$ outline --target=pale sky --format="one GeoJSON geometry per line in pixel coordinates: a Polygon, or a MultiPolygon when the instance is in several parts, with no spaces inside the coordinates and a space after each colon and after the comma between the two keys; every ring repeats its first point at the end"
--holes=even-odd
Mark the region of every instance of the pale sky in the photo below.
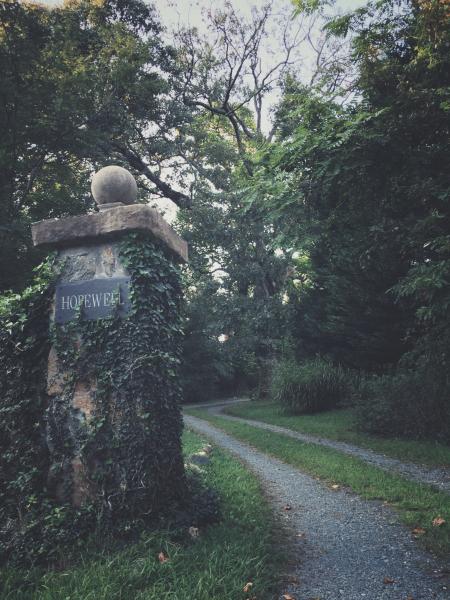
{"type": "MultiPolygon", "coordinates": [[[[168,26],[176,24],[178,19],[177,12],[181,17],[183,24],[193,26],[201,26],[201,14],[203,9],[216,9],[221,6],[210,0],[155,0],[154,4],[157,8],[161,16],[162,22],[168,26]]],[[[230,0],[231,6],[245,14],[249,14],[252,6],[262,6],[266,4],[266,0],[252,0],[251,2],[239,0],[230,0]]],[[[336,0],[336,5],[337,10],[344,12],[355,9],[365,4],[366,0],[336,0]]],[[[40,0],[41,4],[52,6],[63,4],[63,0],[40,0]]],[[[293,6],[289,0],[282,0],[276,4],[282,4],[288,6],[293,6]]]]}
{"type": "MultiPolygon", "coordinates": [[[[162,22],[167,26],[176,24],[179,16],[182,23],[186,25],[201,27],[202,20],[201,15],[204,9],[216,10],[225,7],[224,5],[210,0],[154,0],[154,3],[158,10],[161,16],[162,22]]],[[[253,0],[249,2],[241,0],[228,0],[234,9],[248,16],[253,6],[260,7],[267,4],[267,0],[253,0]]],[[[338,11],[346,12],[357,8],[367,3],[365,0],[336,0],[335,6],[338,11]]],[[[276,0],[275,4],[280,6],[293,7],[293,3],[288,0],[276,0]]]]}
{"type": "MultiPolygon", "coordinates": [[[[207,0],[182,0],[174,3],[168,0],[159,0],[155,3],[166,18],[168,14],[173,12],[173,6],[174,4],[180,8],[186,14],[186,9],[190,14],[192,19],[199,7],[217,8],[217,5],[207,0]]],[[[344,11],[354,9],[366,3],[364,0],[337,0],[336,6],[344,11]]],[[[232,0],[231,3],[234,7],[243,11],[248,10],[252,5],[260,6],[265,3],[260,0],[255,0],[251,2],[247,2],[232,0]]],[[[63,4],[62,0],[41,0],[42,4],[52,5],[63,4]]]]}

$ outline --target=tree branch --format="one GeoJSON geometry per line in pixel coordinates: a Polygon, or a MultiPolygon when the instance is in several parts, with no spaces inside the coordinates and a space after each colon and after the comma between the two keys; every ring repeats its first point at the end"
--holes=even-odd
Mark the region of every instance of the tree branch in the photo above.
{"type": "Polygon", "coordinates": [[[192,198],[181,192],[175,190],[151,171],[141,158],[130,149],[125,147],[115,141],[113,144],[117,151],[128,161],[130,165],[153,183],[161,192],[163,196],[173,201],[178,206],[181,208],[191,208],[192,204],[192,198]]]}

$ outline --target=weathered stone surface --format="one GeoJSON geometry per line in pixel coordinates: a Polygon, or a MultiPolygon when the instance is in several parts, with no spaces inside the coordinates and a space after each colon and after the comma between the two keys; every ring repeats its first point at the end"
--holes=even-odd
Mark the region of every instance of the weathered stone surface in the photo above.
{"type": "Polygon", "coordinates": [[[92,397],[92,393],[95,391],[96,387],[95,383],[91,382],[78,381],[75,386],[72,402],[73,408],[78,409],[82,413],[86,420],[89,420],[92,415],[94,409],[94,405],[92,397]]]}
{"type": "MultiPolygon", "coordinates": [[[[86,425],[91,421],[96,409],[95,394],[97,387],[95,380],[83,378],[75,382],[72,391],[65,386],[69,380],[69,374],[65,372],[59,359],[54,345],[50,351],[48,362],[47,383],[47,392],[50,396],[47,417],[47,441],[52,458],[49,474],[49,487],[61,502],[70,502],[75,506],[81,506],[96,493],[80,454],[86,425]],[[56,442],[61,434],[62,427],[66,441],[70,443],[73,453],[71,457],[62,461],[60,448],[56,442]],[[68,393],[72,393],[70,399],[62,400],[68,393]]],[[[57,261],[62,268],[58,281],[59,284],[68,284],[79,283],[95,279],[103,281],[129,276],[120,259],[120,240],[116,241],[101,241],[97,244],[75,246],[59,249],[57,261]]],[[[55,306],[53,306],[50,319],[55,320],[55,306]]],[[[121,415],[115,415],[119,427],[121,415]]],[[[75,339],[77,348],[81,343],[81,339],[75,339]]]]}
{"type": "Polygon", "coordinates": [[[63,392],[67,374],[64,372],[58,363],[58,359],[56,350],[54,346],[52,346],[49,355],[48,359],[47,380],[47,394],[51,396],[59,394],[63,392]]]}
{"type": "MultiPolygon", "coordinates": [[[[164,246],[172,251],[175,260],[187,260],[187,243],[178,236],[155,210],[143,205],[110,207],[99,213],[77,217],[47,220],[33,225],[33,237],[35,245],[58,249],[57,262],[61,268],[56,289],[76,285],[81,288],[95,280],[98,287],[110,284],[121,278],[129,278],[129,273],[121,262],[120,249],[123,236],[132,231],[148,232],[164,246]]],[[[95,482],[95,464],[85,460],[83,449],[87,428],[92,426],[92,419],[99,411],[95,382],[87,373],[80,375],[77,381],[73,381],[65,371],[54,346],[49,355],[47,389],[50,398],[47,413],[46,437],[51,459],[48,476],[49,488],[61,502],[70,502],[77,507],[96,496],[95,482]]],[[[118,404],[111,416],[111,424],[120,429],[123,417],[118,404]]],[[[56,290],[50,319],[55,322],[55,303],[58,297],[56,290]]],[[[73,341],[78,346],[83,343],[81,337],[73,341]]]]}
{"type": "Polygon", "coordinates": [[[206,465],[210,463],[210,459],[207,453],[203,451],[198,451],[200,452],[195,453],[190,456],[189,461],[193,464],[200,466],[206,465]]]}
{"type": "Polygon", "coordinates": [[[66,248],[70,246],[80,246],[95,242],[100,243],[105,240],[118,237],[129,232],[141,231],[150,233],[157,240],[161,242],[172,251],[176,258],[187,261],[188,257],[188,247],[186,242],[171,228],[157,211],[146,205],[121,206],[97,213],[60,219],[50,219],[38,222],[32,225],[32,233],[34,245],[52,248],[66,248]]]}
{"type": "Polygon", "coordinates": [[[205,473],[205,472],[206,471],[197,465],[191,462],[186,462],[188,463],[184,463],[184,468],[192,473],[194,473],[198,475],[201,475],[205,473]]]}
{"type": "Polygon", "coordinates": [[[120,262],[119,251],[119,247],[117,243],[101,243],[97,245],[79,246],[59,250],[58,258],[58,262],[62,265],[61,282],[77,282],[95,279],[99,279],[117,277],[125,277],[127,274],[120,262]]]}
{"type": "Polygon", "coordinates": [[[63,374],[58,367],[57,354],[56,350],[54,346],[52,346],[48,357],[47,376],[47,394],[52,395],[57,394],[62,392],[64,387],[64,381],[63,374]]]}
{"type": "Polygon", "coordinates": [[[91,495],[91,491],[89,485],[85,468],[80,458],[76,456],[72,461],[72,480],[73,484],[72,491],[72,505],[78,508],[82,506],[91,495]]]}
{"type": "Polygon", "coordinates": [[[122,167],[111,165],[100,169],[93,177],[91,184],[91,192],[97,204],[102,205],[120,202],[124,204],[131,204],[135,202],[137,197],[137,184],[132,174],[126,169],[122,167]]]}

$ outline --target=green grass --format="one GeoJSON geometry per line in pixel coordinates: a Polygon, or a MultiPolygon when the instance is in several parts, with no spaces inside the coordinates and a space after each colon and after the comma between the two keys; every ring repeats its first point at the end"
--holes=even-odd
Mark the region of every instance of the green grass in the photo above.
{"type": "Polygon", "coordinates": [[[240,405],[226,406],[224,413],[245,418],[256,420],[285,427],[296,431],[330,439],[346,442],[362,447],[405,461],[432,466],[450,466],[450,447],[441,443],[429,441],[418,441],[377,437],[368,435],[356,430],[354,413],[353,409],[335,410],[311,415],[289,416],[281,414],[277,404],[266,402],[247,402],[240,405]]]}
{"type": "Polygon", "coordinates": [[[429,486],[415,483],[372,466],[357,458],[314,444],[304,443],[286,436],[266,431],[246,424],[230,421],[225,418],[211,415],[206,411],[197,409],[188,412],[206,420],[240,440],[248,443],[258,449],[329,483],[349,487],[362,498],[386,501],[398,511],[402,521],[412,529],[418,527],[425,529],[426,533],[419,537],[428,548],[443,556],[450,556],[450,495],[436,491],[429,486]],[[442,527],[433,527],[432,522],[437,515],[443,518],[447,521],[442,527]]]}
{"type": "MultiPolygon", "coordinates": [[[[85,552],[76,567],[52,571],[35,568],[30,570],[10,568],[0,571],[0,599],[6,600],[238,600],[247,598],[242,589],[247,582],[253,582],[252,593],[259,599],[270,599],[274,597],[273,588],[280,558],[273,548],[272,516],[257,480],[242,465],[227,454],[214,449],[211,467],[207,467],[207,481],[220,492],[223,521],[200,532],[200,538],[184,543],[176,543],[169,532],[144,533],[140,542],[120,551],[93,555],[85,552]],[[162,550],[171,560],[162,564],[156,558],[162,550]]],[[[191,453],[203,445],[200,437],[188,432],[184,436],[185,453],[191,453]]]]}

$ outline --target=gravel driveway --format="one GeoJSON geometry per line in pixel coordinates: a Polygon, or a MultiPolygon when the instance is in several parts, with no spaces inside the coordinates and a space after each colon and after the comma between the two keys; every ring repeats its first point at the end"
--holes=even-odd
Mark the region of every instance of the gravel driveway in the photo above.
{"type": "Polygon", "coordinates": [[[333,490],[311,477],[234,439],[201,419],[184,415],[184,421],[189,428],[208,437],[218,445],[232,452],[241,459],[258,475],[270,497],[275,511],[286,523],[295,541],[290,582],[299,581],[285,586],[282,593],[290,593],[297,600],[442,600],[450,598],[445,581],[441,577],[442,566],[429,554],[421,550],[407,529],[399,523],[395,512],[378,502],[364,501],[345,490],[333,490]]]}

